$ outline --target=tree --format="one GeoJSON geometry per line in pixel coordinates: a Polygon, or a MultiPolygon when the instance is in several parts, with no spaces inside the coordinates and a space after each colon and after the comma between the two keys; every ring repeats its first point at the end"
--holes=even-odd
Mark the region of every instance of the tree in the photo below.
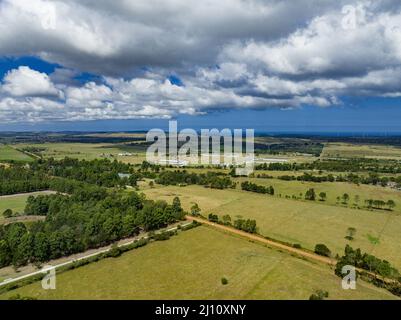
{"type": "Polygon", "coordinates": [[[173,200],[172,209],[172,213],[176,220],[182,220],[185,214],[181,206],[180,198],[176,197],[173,200]]]}
{"type": "Polygon", "coordinates": [[[347,203],[349,199],[349,195],[346,193],[345,192],[342,196],[343,203],[346,204],[347,204],[347,203]]]}
{"type": "Polygon", "coordinates": [[[320,201],[325,201],[327,196],[325,192],[321,192],[319,193],[320,201]]]}
{"type": "Polygon", "coordinates": [[[13,258],[13,262],[14,266],[18,267],[26,264],[32,259],[33,255],[34,239],[31,233],[25,233],[22,237],[17,249],[14,253],[13,258]]]}
{"type": "Polygon", "coordinates": [[[27,233],[26,226],[22,223],[14,223],[8,226],[7,225],[6,235],[6,239],[9,246],[13,254],[16,251],[19,244],[24,234],[27,233]]]}
{"type": "Polygon", "coordinates": [[[6,241],[4,240],[0,240],[0,268],[10,265],[11,261],[11,251],[6,241]]]}
{"type": "Polygon", "coordinates": [[[191,215],[195,216],[199,216],[201,212],[201,211],[197,203],[194,203],[191,207],[191,215]]]}
{"type": "Polygon", "coordinates": [[[228,281],[224,276],[221,280],[222,285],[227,285],[228,283],[228,281]]]}
{"type": "Polygon", "coordinates": [[[357,230],[355,228],[351,227],[350,227],[347,229],[347,233],[345,238],[349,240],[353,240],[354,238],[354,236],[357,230]]]}
{"type": "Polygon", "coordinates": [[[34,240],[33,256],[36,261],[43,262],[48,260],[49,259],[50,251],[49,243],[46,234],[42,232],[40,232],[35,235],[34,240]]]}
{"type": "Polygon", "coordinates": [[[228,215],[224,215],[222,218],[224,224],[231,224],[231,216],[227,214],[228,215]]]}
{"type": "Polygon", "coordinates": [[[315,247],[315,248],[314,252],[319,255],[329,257],[331,256],[331,252],[327,246],[323,244],[317,244],[315,247]]]}
{"type": "Polygon", "coordinates": [[[211,212],[208,216],[208,220],[212,222],[216,222],[217,224],[218,220],[218,216],[212,213],[211,212]]]}
{"type": "Polygon", "coordinates": [[[311,188],[307,190],[305,194],[305,200],[307,200],[314,201],[316,197],[316,196],[315,192],[313,188],[311,188]]]}
{"type": "Polygon", "coordinates": [[[122,220],[122,226],[121,235],[124,237],[129,237],[138,234],[139,232],[138,228],[136,224],[135,216],[130,214],[125,216],[124,216],[122,220]]]}
{"type": "Polygon", "coordinates": [[[13,211],[10,209],[6,209],[3,213],[4,218],[9,218],[13,216],[13,211]]]}

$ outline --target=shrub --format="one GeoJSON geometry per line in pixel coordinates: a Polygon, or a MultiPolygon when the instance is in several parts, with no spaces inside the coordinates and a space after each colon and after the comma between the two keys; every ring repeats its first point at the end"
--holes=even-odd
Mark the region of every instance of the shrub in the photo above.
{"type": "Polygon", "coordinates": [[[227,285],[228,283],[228,281],[224,276],[221,280],[222,285],[227,285]]]}
{"type": "Polygon", "coordinates": [[[327,246],[323,244],[317,244],[315,247],[315,248],[314,252],[319,255],[329,257],[331,256],[331,252],[327,246]]]}
{"type": "Polygon", "coordinates": [[[122,253],[121,249],[119,248],[117,244],[113,244],[111,247],[111,249],[107,252],[107,256],[109,257],[113,257],[114,258],[119,257],[122,253]]]}
{"type": "Polygon", "coordinates": [[[219,220],[218,216],[214,214],[210,213],[208,216],[208,220],[212,222],[216,222],[216,224],[219,220]]]}
{"type": "Polygon", "coordinates": [[[320,290],[316,290],[316,292],[312,294],[309,298],[309,300],[324,300],[324,298],[328,298],[329,294],[327,291],[320,290]]]}

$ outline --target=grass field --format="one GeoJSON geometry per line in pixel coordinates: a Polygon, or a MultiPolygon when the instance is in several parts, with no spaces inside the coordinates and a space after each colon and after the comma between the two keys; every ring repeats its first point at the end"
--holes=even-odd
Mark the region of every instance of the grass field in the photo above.
{"type": "Polygon", "coordinates": [[[401,149],[393,146],[377,145],[366,145],[368,144],[361,145],[356,144],[336,143],[329,143],[325,145],[322,154],[321,158],[361,158],[366,157],[366,158],[389,159],[394,159],[401,160],[401,149]]]}
{"type": "Polygon", "coordinates": [[[4,145],[0,144],[0,161],[8,161],[12,160],[17,161],[32,161],[33,159],[27,155],[7,145],[4,145]]]}
{"type": "Polygon", "coordinates": [[[343,182],[323,182],[319,183],[299,181],[287,181],[276,179],[246,178],[236,178],[235,180],[240,183],[244,181],[250,181],[259,185],[269,186],[273,186],[275,190],[275,195],[281,195],[281,197],[290,196],[290,197],[294,195],[300,197],[301,192],[304,199],[305,192],[311,187],[315,190],[317,197],[320,192],[326,192],[327,198],[324,204],[337,205],[343,205],[341,198],[338,203],[337,196],[341,197],[344,193],[348,194],[350,198],[347,205],[351,207],[355,205],[363,208],[365,205],[364,201],[368,199],[374,199],[386,201],[390,199],[395,200],[396,206],[393,210],[401,213],[401,191],[387,187],[368,185],[359,185],[343,182]],[[359,199],[358,203],[355,202],[355,196],[358,195],[359,199]]]}
{"type": "Polygon", "coordinates": [[[144,152],[139,152],[134,148],[121,144],[90,143],[43,143],[41,144],[19,144],[18,148],[31,147],[39,147],[47,149],[40,154],[46,158],[62,159],[66,157],[89,160],[101,158],[116,159],[123,162],[132,163],[141,163],[145,158],[144,152]],[[134,155],[129,156],[119,156],[120,153],[124,153],[129,152],[134,155]]]}
{"type": "Polygon", "coordinates": [[[164,242],[157,242],[136,250],[125,253],[121,257],[102,260],[74,270],[68,271],[57,276],[57,290],[43,290],[38,282],[2,295],[0,300],[16,294],[44,299],[307,299],[316,289],[328,290],[330,299],[395,299],[396,297],[385,291],[358,280],[357,290],[342,290],[340,278],[336,277],[330,267],[299,259],[255,243],[205,227],[200,227],[183,233],[164,242]],[[227,278],[229,282],[226,286],[221,284],[221,277],[227,278]]]}
{"type": "Polygon", "coordinates": [[[34,192],[36,193],[28,194],[23,194],[7,196],[0,196],[0,225],[4,220],[4,218],[2,214],[6,209],[11,209],[15,212],[23,213],[25,207],[26,201],[29,196],[30,195],[34,195],[45,194],[49,192],[34,192]]]}
{"type": "Polygon", "coordinates": [[[171,202],[173,197],[179,196],[185,209],[189,209],[193,202],[198,203],[204,215],[212,212],[221,216],[228,214],[234,219],[242,217],[256,219],[260,234],[283,241],[300,244],[305,248],[313,250],[316,243],[325,243],[334,254],[342,254],[346,243],[350,244],[354,247],[376,255],[381,258],[387,259],[397,267],[401,269],[401,215],[389,212],[360,210],[322,204],[318,202],[309,202],[286,199],[236,190],[212,190],[198,186],[178,187],[170,186],[144,190],[144,192],[150,199],[163,199],[171,202]],[[345,240],[346,232],[349,227],[357,228],[357,232],[353,241],[345,240]]]}

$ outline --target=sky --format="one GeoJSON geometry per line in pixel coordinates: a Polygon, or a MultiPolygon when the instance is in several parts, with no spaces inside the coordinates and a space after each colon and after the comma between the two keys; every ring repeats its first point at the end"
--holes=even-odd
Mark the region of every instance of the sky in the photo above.
{"type": "Polygon", "coordinates": [[[170,119],[177,119],[181,128],[253,128],[259,132],[401,132],[401,2],[397,0],[356,1],[306,0],[222,0],[218,1],[172,0],[0,0],[0,131],[135,131],[159,127],[166,128],[170,119]]]}

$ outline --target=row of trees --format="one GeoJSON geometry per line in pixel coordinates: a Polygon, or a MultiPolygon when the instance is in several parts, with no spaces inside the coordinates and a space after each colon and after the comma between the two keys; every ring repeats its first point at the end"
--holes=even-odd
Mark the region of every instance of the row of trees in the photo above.
{"type": "Polygon", "coordinates": [[[392,266],[388,261],[380,259],[372,255],[362,252],[359,248],[355,250],[350,246],[346,245],[343,256],[338,260],[335,271],[335,274],[343,278],[342,270],[343,266],[347,265],[351,265],[371,272],[379,275],[386,278],[391,278],[395,279],[400,276],[399,271],[392,266]]]}
{"type": "Polygon", "coordinates": [[[241,183],[241,188],[242,190],[254,192],[259,193],[274,195],[275,192],[273,187],[271,186],[267,187],[255,184],[248,181],[244,181],[246,182],[241,183]]]}
{"type": "Polygon", "coordinates": [[[392,210],[396,205],[394,201],[392,200],[384,201],[382,200],[369,199],[365,200],[365,203],[368,208],[380,209],[384,209],[387,208],[388,210],[392,210]]]}
{"type": "Polygon", "coordinates": [[[257,165],[254,169],[258,170],[287,171],[314,170],[319,170],[335,172],[361,172],[384,173],[401,173],[401,162],[397,160],[384,159],[355,158],[353,159],[337,159],[317,160],[313,162],[297,163],[265,163],[257,165]]]}
{"type": "Polygon", "coordinates": [[[186,170],[177,170],[173,171],[165,171],[160,173],[154,182],[164,185],[194,185],[192,184],[207,186],[211,188],[218,189],[223,189],[228,188],[235,187],[235,185],[229,177],[221,173],[212,172],[208,172],[205,174],[199,174],[187,172],[186,170]]]}
{"type": "MultiPolygon", "coordinates": [[[[366,207],[370,209],[383,209],[392,210],[394,209],[396,205],[395,201],[390,199],[386,201],[374,199],[366,199],[365,202],[366,207]]],[[[317,195],[314,189],[312,188],[311,188],[306,191],[305,196],[305,200],[308,200],[315,201],[317,197],[317,195]]],[[[345,193],[341,196],[337,196],[337,203],[340,202],[343,204],[348,204],[350,198],[349,194],[345,193]]],[[[320,192],[318,196],[320,201],[325,201],[328,195],[324,192],[320,192]]],[[[359,195],[355,195],[354,200],[356,205],[359,203],[360,199],[359,195]]]]}
{"type": "Polygon", "coordinates": [[[208,220],[215,223],[218,223],[230,226],[232,226],[237,229],[240,230],[250,233],[257,233],[257,225],[256,220],[248,219],[240,219],[234,220],[233,224],[232,221],[231,216],[227,214],[223,216],[221,221],[219,220],[219,216],[215,214],[211,213],[208,216],[208,220]]]}
{"type": "MultiPolygon", "coordinates": [[[[321,182],[347,182],[357,184],[378,185],[383,186],[387,186],[390,182],[394,182],[397,186],[401,185],[401,176],[395,177],[391,177],[385,176],[381,177],[375,173],[370,173],[367,176],[363,175],[359,175],[352,173],[345,175],[340,174],[335,176],[333,174],[323,175],[312,175],[314,174],[304,172],[303,175],[286,175],[278,176],[277,179],[288,181],[304,181],[320,183],[321,182]]],[[[260,177],[265,178],[274,178],[269,176],[264,176],[260,175],[260,177]]]]}

